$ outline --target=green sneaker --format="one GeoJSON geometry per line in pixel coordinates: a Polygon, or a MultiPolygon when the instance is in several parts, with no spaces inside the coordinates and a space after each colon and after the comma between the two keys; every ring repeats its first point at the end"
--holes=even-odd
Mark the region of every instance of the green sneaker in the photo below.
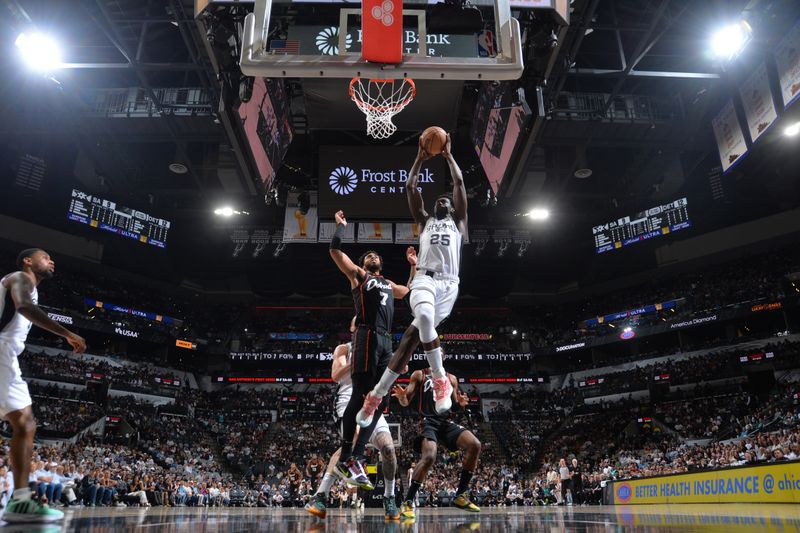
{"type": "Polygon", "coordinates": [[[385,512],[385,521],[399,521],[400,517],[400,513],[396,506],[395,497],[383,497],[383,504],[385,512]]]}
{"type": "Polygon", "coordinates": [[[305,508],[308,512],[318,517],[318,518],[325,519],[327,514],[325,501],[327,500],[326,495],[322,494],[316,494],[313,501],[306,505],[305,508]]]}
{"type": "Polygon", "coordinates": [[[64,519],[64,513],[55,509],[51,509],[45,504],[41,504],[31,499],[18,500],[11,498],[8,503],[6,510],[2,517],[6,521],[10,523],[45,523],[58,521],[64,519]]]}
{"type": "Polygon", "coordinates": [[[401,519],[405,521],[412,521],[416,519],[414,508],[412,501],[408,500],[403,502],[401,506],[401,519]]]}
{"type": "Polygon", "coordinates": [[[453,504],[457,508],[471,512],[480,512],[480,508],[469,500],[468,493],[464,492],[465,493],[460,494],[454,499],[453,504]]]}

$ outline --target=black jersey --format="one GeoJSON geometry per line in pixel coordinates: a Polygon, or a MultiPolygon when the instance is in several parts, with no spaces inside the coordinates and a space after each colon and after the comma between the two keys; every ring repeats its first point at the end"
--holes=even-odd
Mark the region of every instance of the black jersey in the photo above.
{"type": "Polygon", "coordinates": [[[376,331],[390,333],[392,324],[394,307],[393,291],[390,283],[382,277],[366,273],[365,277],[358,286],[352,289],[356,315],[356,326],[366,326],[376,331]]]}
{"type": "Polygon", "coordinates": [[[432,376],[429,368],[423,369],[423,380],[421,384],[418,384],[415,394],[414,404],[421,415],[426,418],[443,418],[436,411],[432,376]]]}

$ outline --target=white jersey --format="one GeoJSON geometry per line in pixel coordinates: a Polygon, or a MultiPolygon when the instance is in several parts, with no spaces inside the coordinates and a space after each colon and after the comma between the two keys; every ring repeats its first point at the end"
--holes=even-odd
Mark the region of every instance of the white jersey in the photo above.
{"type": "MultiPolygon", "coordinates": [[[[352,382],[351,375],[349,372],[340,379],[335,400],[335,409],[337,416],[341,417],[352,396],[352,382]]],[[[346,364],[350,366],[352,359],[352,342],[348,342],[347,347],[346,364]]]]}
{"type": "Polygon", "coordinates": [[[463,236],[452,216],[448,216],[440,220],[433,216],[428,219],[420,236],[417,269],[424,271],[433,271],[448,277],[457,278],[459,274],[463,236]]]}
{"type": "MultiPolygon", "coordinates": [[[[32,326],[31,322],[17,311],[9,290],[3,283],[7,276],[0,280],[0,339],[18,347],[21,353],[29,332],[32,326]]],[[[31,292],[31,299],[34,304],[38,304],[38,292],[35,286],[31,292]]]]}

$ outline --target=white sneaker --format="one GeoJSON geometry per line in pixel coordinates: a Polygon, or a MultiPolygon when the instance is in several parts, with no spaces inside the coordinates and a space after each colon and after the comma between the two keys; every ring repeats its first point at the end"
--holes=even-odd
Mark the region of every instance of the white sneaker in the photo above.
{"type": "Polygon", "coordinates": [[[435,411],[440,415],[447,413],[452,408],[452,402],[451,398],[453,390],[451,382],[448,376],[446,375],[439,378],[433,378],[433,384],[435,404],[435,411]]]}

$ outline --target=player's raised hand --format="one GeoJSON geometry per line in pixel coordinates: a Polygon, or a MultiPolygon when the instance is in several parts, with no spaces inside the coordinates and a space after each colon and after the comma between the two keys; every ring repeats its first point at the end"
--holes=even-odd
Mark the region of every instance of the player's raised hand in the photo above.
{"type": "Polygon", "coordinates": [[[417,254],[416,250],[413,246],[409,246],[406,251],[406,257],[410,265],[415,266],[417,265],[417,254]]]}
{"type": "Polygon", "coordinates": [[[449,132],[447,135],[447,140],[445,144],[442,149],[441,155],[446,158],[450,157],[451,147],[451,138],[449,132]]]}
{"type": "Polygon", "coordinates": [[[391,396],[396,398],[401,401],[405,400],[406,398],[406,389],[399,385],[394,385],[391,391],[391,396]]]}
{"type": "Polygon", "coordinates": [[[347,225],[347,221],[342,210],[340,210],[335,213],[335,220],[337,225],[342,225],[346,227],[347,225]]]}
{"type": "Polygon", "coordinates": [[[457,395],[457,402],[462,408],[467,406],[469,403],[469,397],[468,395],[464,393],[459,391],[457,395]]]}
{"type": "Polygon", "coordinates": [[[73,352],[79,354],[85,352],[86,348],[86,342],[84,338],[74,333],[70,333],[66,338],[67,342],[73,347],[73,352]]]}
{"type": "Polygon", "coordinates": [[[422,139],[420,136],[420,140],[418,150],[417,159],[420,161],[424,161],[429,159],[433,157],[433,156],[424,149],[422,143],[422,139]]]}

